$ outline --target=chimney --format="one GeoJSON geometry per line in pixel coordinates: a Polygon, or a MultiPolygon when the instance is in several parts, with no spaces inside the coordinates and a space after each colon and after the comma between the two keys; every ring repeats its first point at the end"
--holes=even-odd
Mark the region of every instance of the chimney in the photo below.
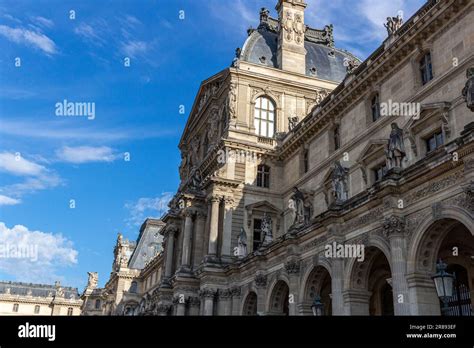
{"type": "Polygon", "coordinates": [[[303,0],[279,0],[276,9],[279,15],[279,29],[278,52],[277,57],[278,65],[280,69],[297,73],[305,74],[306,70],[306,50],[304,46],[304,40],[306,28],[304,20],[304,12],[307,5],[303,0]]]}

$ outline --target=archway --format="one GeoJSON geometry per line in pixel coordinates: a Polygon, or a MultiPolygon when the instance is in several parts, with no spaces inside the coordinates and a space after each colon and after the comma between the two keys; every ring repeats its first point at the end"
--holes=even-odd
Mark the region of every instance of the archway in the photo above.
{"type": "Polygon", "coordinates": [[[303,314],[312,315],[312,311],[311,306],[313,303],[315,296],[320,296],[323,307],[323,314],[327,316],[332,315],[331,284],[331,277],[327,269],[321,266],[316,266],[311,272],[307,279],[305,287],[303,307],[303,314]]]}
{"type": "MultiPolygon", "coordinates": [[[[447,273],[456,273],[458,287],[465,288],[462,292],[464,297],[468,297],[466,311],[472,312],[473,305],[474,271],[471,257],[474,253],[474,232],[472,219],[460,211],[451,209],[442,212],[443,218],[437,220],[429,219],[422,223],[419,231],[415,236],[410,249],[408,263],[409,272],[408,276],[410,300],[413,304],[413,314],[420,315],[442,315],[442,306],[437,294],[435,286],[431,277],[436,273],[436,265],[439,259],[448,265],[447,273]]],[[[463,312],[455,309],[457,300],[450,303],[451,310],[444,315],[459,315],[463,312]]]]}
{"type": "Polygon", "coordinates": [[[252,291],[247,296],[245,300],[243,308],[242,315],[247,316],[256,316],[257,314],[257,295],[256,293],[252,291]]]}
{"type": "Polygon", "coordinates": [[[289,316],[289,287],[285,281],[279,280],[275,285],[271,293],[269,307],[269,311],[268,311],[270,315],[284,315],[289,316]]]}
{"type": "Polygon", "coordinates": [[[392,292],[392,281],[390,264],[384,252],[376,247],[371,246],[365,248],[365,256],[364,261],[360,262],[355,260],[352,268],[350,282],[350,287],[346,294],[346,305],[348,305],[352,315],[375,315],[386,316],[394,314],[394,300],[392,292]]]}

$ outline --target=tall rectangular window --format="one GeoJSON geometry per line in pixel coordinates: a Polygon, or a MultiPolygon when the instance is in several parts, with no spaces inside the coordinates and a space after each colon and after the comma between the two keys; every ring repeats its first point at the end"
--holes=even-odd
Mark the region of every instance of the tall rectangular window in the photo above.
{"type": "Polygon", "coordinates": [[[261,231],[262,225],[262,220],[260,219],[254,219],[253,240],[253,251],[259,249],[262,243],[262,229],[261,231]]]}
{"type": "Polygon", "coordinates": [[[379,97],[378,93],[374,95],[371,101],[371,108],[372,118],[374,122],[378,120],[380,117],[380,104],[379,97]]]}
{"type": "Polygon", "coordinates": [[[444,139],[443,135],[441,131],[439,131],[426,138],[425,140],[427,151],[428,152],[434,151],[435,150],[444,144],[444,139]]]}
{"type": "Polygon", "coordinates": [[[270,169],[268,166],[264,165],[259,165],[257,168],[257,185],[258,187],[269,188],[270,186],[270,169]]]}
{"type": "Polygon", "coordinates": [[[19,304],[15,303],[13,306],[13,312],[17,313],[19,309],[19,304]]]}
{"type": "Polygon", "coordinates": [[[421,73],[422,83],[424,85],[433,79],[433,73],[432,66],[431,53],[427,52],[420,61],[420,69],[421,73]]]}

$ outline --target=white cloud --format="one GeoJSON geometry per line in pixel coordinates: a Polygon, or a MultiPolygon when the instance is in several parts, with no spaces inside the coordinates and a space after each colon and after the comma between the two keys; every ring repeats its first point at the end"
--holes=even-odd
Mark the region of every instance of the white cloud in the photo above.
{"type": "Polygon", "coordinates": [[[61,277],[57,273],[61,268],[73,266],[78,263],[78,251],[74,249],[73,243],[62,235],[38,231],[33,231],[22,225],[17,225],[12,228],[8,228],[3,222],[0,222],[0,271],[10,275],[21,281],[45,283],[50,283],[61,277]]]}
{"type": "Polygon", "coordinates": [[[57,158],[61,161],[78,164],[86,163],[91,162],[111,162],[118,158],[118,154],[114,154],[113,150],[109,147],[105,146],[97,147],[86,146],[72,147],[64,146],[64,147],[56,151],[57,158]]]}
{"type": "Polygon", "coordinates": [[[130,57],[134,58],[141,55],[145,54],[148,51],[149,47],[148,43],[143,41],[128,41],[122,43],[121,49],[123,53],[124,54],[128,57],[130,57]]]}
{"type": "Polygon", "coordinates": [[[0,25],[0,35],[11,41],[19,44],[23,44],[34,47],[40,50],[49,55],[57,53],[57,49],[56,45],[53,40],[52,40],[41,32],[28,30],[23,28],[14,28],[4,25],[0,25]]]}
{"type": "Polygon", "coordinates": [[[125,208],[129,210],[130,217],[126,219],[127,225],[131,227],[139,226],[143,223],[146,218],[160,218],[163,214],[167,212],[168,208],[168,204],[173,197],[173,193],[169,192],[161,193],[161,196],[154,198],[140,198],[134,202],[129,202],[125,204],[125,208]]]}
{"type": "Polygon", "coordinates": [[[5,152],[0,153],[0,171],[6,172],[15,175],[19,175],[23,176],[27,175],[33,176],[37,176],[45,172],[46,168],[22,157],[21,154],[17,154],[5,152]]]}
{"type": "Polygon", "coordinates": [[[74,33],[81,37],[85,40],[91,42],[95,44],[102,45],[107,41],[101,37],[97,32],[91,25],[83,23],[82,23],[74,29],[74,33]]]}
{"type": "Polygon", "coordinates": [[[10,197],[18,201],[16,204],[20,203],[19,198],[26,194],[33,193],[37,191],[55,187],[61,184],[62,181],[58,175],[45,167],[26,158],[23,155],[6,152],[0,153],[0,171],[13,175],[26,177],[23,182],[7,185],[0,188],[0,193],[4,196],[10,197]]]}
{"type": "Polygon", "coordinates": [[[51,28],[54,26],[54,22],[51,20],[44,17],[38,16],[34,17],[33,16],[32,21],[37,25],[46,28],[51,28]]]}
{"type": "Polygon", "coordinates": [[[9,205],[16,205],[21,203],[21,201],[17,199],[12,198],[4,195],[0,195],[0,206],[9,205]]]}

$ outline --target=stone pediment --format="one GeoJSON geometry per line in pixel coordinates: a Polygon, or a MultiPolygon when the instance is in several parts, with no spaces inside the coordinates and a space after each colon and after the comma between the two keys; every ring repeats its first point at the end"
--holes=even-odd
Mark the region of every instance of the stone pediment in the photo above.
{"type": "Polygon", "coordinates": [[[379,158],[381,154],[383,154],[385,150],[388,140],[382,139],[376,139],[371,141],[364,147],[357,161],[359,163],[367,164],[379,158]]]}
{"type": "Polygon", "coordinates": [[[247,211],[251,212],[254,210],[259,210],[271,212],[278,214],[282,213],[282,211],[272,204],[267,201],[261,201],[245,206],[245,207],[247,211]]]}

